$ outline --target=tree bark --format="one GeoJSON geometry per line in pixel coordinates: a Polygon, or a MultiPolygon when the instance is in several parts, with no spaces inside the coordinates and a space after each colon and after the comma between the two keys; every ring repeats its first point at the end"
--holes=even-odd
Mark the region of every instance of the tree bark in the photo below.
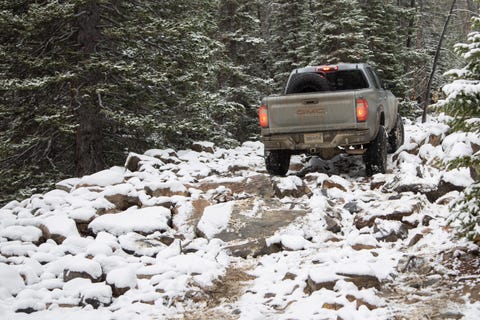
{"type": "MultiPolygon", "coordinates": [[[[86,71],[86,82],[77,87],[86,89],[76,89],[76,94],[75,101],[77,106],[76,111],[78,123],[76,134],[75,163],[75,176],[81,176],[99,171],[105,168],[105,162],[103,150],[103,144],[102,127],[103,119],[101,115],[101,100],[90,87],[95,85],[98,82],[99,76],[96,71],[86,71]]],[[[98,28],[100,21],[99,9],[96,0],[90,0],[79,15],[77,22],[79,29],[77,39],[78,44],[88,64],[88,58],[96,52],[96,48],[101,36],[100,32],[98,28]]]]}
{"type": "Polygon", "coordinates": [[[438,44],[434,58],[432,68],[428,82],[424,100],[423,105],[422,124],[426,122],[427,110],[430,100],[431,88],[436,69],[440,55],[441,50],[446,31],[456,3],[456,0],[453,0],[451,5],[450,10],[445,22],[438,44]]]}

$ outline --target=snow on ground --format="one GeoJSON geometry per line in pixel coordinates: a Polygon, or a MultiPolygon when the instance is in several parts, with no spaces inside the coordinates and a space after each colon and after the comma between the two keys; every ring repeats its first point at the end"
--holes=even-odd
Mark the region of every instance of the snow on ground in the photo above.
{"type": "Polygon", "coordinates": [[[124,167],[115,167],[81,178],[59,182],[56,190],[24,200],[12,202],[0,209],[0,319],[230,319],[401,319],[450,318],[477,319],[480,312],[480,288],[478,270],[478,249],[475,245],[454,239],[447,222],[452,213],[449,206],[473,180],[469,168],[445,172],[443,161],[477,152],[480,140],[477,136],[449,132],[441,117],[423,124],[406,122],[406,143],[389,158],[390,172],[365,179],[362,158],[341,156],[329,161],[297,155],[292,160],[292,169],[286,177],[271,177],[265,173],[262,143],[250,141],[230,151],[206,142],[196,143],[191,150],[150,150],[141,155],[131,153],[124,167]],[[248,255],[251,246],[260,246],[254,255],[248,255]],[[290,223],[281,223],[282,214],[289,216],[290,223]]]}

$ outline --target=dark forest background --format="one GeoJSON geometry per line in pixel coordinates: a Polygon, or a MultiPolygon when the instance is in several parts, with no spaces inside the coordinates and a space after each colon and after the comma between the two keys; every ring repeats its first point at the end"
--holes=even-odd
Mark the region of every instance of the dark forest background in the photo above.
{"type": "MultiPolygon", "coordinates": [[[[297,66],[342,62],[368,62],[377,68],[385,81],[395,84],[394,92],[401,101],[403,116],[417,118],[425,95],[436,49],[452,1],[416,0],[312,0],[308,1],[220,0],[165,0],[161,1],[81,0],[50,1],[4,0],[0,2],[0,203],[47,190],[59,179],[88,174],[123,163],[128,152],[141,152],[153,148],[187,148],[193,141],[208,140],[222,146],[234,146],[246,140],[258,138],[256,110],[262,96],[281,92],[289,72],[297,66]]],[[[445,37],[432,86],[431,102],[436,100],[441,86],[445,83],[443,73],[452,68],[461,68],[465,63],[452,49],[454,44],[465,40],[471,29],[471,19],[479,5],[470,0],[457,0],[445,37]]]]}

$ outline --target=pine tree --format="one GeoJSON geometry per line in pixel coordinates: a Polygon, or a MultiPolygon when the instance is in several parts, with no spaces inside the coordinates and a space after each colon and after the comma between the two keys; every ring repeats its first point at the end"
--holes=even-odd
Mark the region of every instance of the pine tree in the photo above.
{"type": "Polygon", "coordinates": [[[303,1],[276,0],[278,1],[266,1],[270,11],[266,18],[268,25],[269,32],[267,40],[268,52],[266,63],[269,69],[269,73],[274,82],[273,86],[274,92],[278,93],[282,91],[290,73],[295,68],[304,66],[308,57],[310,57],[309,53],[304,51],[306,44],[310,42],[309,36],[311,29],[311,12],[308,3],[303,1]]]}
{"type": "Polygon", "coordinates": [[[258,2],[254,0],[221,0],[219,4],[218,19],[218,37],[224,46],[223,55],[217,60],[220,66],[218,74],[218,96],[221,97],[220,105],[214,115],[216,121],[226,134],[233,141],[237,140],[241,142],[252,138],[258,130],[256,111],[261,97],[266,94],[267,88],[266,81],[261,77],[265,77],[264,58],[263,54],[266,50],[266,43],[261,37],[260,21],[259,17],[261,8],[258,2]]]}
{"type": "Polygon", "coordinates": [[[362,29],[365,24],[366,18],[357,1],[355,0],[343,0],[332,2],[324,0],[314,1],[312,7],[312,16],[315,17],[313,25],[310,26],[314,31],[315,38],[311,40],[314,45],[311,64],[329,64],[343,62],[364,62],[370,60],[372,53],[368,47],[368,43],[362,29]]]}
{"type": "MultiPolygon", "coordinates": [[[[466,66],[461,69],[453,69],[447,73],[456,80],[446,86],[443,89],[447,97],[441,108],[444,112],[452,117],[450,124],[453,130],[465,132],[469,135],[473,135],[477,137],[480,133],[480,19],[479,16],[472,18],[472,31],[468,36],[468,43],[459,43],[455,45],[455,51],[463,57],[466,62],[466,66]]],[[[480,207],[479,203],[480,193],[480,150],[474,150],[475,153],[471,156],[457,159],[449,163],[449,167],[469,167],[475,180],[474,184],[466,191],[464,199],[457,204],[457,208],[459,212],[454,218],[461,223],[461,234],[477,242],[480,241],[480,207]]]]}
{"type": "Polygon", "coordinates": [[[123,163],[126,150],[140,152],[148,147],[186,145],[193,140],[209,137],[216,127],[210,116],[212,106],[219,104],[211,83],[215,73],[211,66],[212,60],[222,47],[220,43],[209,37],[215,34],[215,23],[211,18],[216,1],[199,2],[190,0],[153,2],[149,1],[121,2],[112,0],[71,0],[62,2],[54,1],[3,1],[0,5],[0,97],[0,111],[2,118],[0,125],[0,178],[3,184],[2,197],[8,194],[25,194],[46,189],[59,178],[96,172],[106,166],[123,163]]]}
{"type": "Polygon", "coordinates": [[[371,55],[369,62],[377,71],[383,80],[397,85],[395,89],[396,93],[404,93],[405,89],[400,78],[403,76],[403,65],[401,60],[403,48],[402,29],[400,25],[398,8],[395,4],[387,3],[381,0],[370,0],[361,5],[362,11],[366,18],[363,25],[363,30],[371,55]]]}

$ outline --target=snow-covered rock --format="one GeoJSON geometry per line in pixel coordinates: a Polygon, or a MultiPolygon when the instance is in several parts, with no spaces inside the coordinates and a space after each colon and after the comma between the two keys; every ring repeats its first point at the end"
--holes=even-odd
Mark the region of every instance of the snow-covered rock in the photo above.
{"type": "Polygon", "coordinates": [[[88,228],[95,234],[102,231],[107,231],[115,235],[125,234],[129,232],[136,232],[145,234],[157,231],[165,231],[170,229],[171,211],[163,207],[147,207],[149,208],[134,209],[130,209],[120,213],[114,214],[106,214],[98,217],[89,224],[88,228]]]}
{"type": "Polygon", "coordinates": [[[389,319],[393,316],[412,318],[408,310],[419,308],[446,314],[450,309],[461,310],[465,319],[475,320],[478,312],[477,282],[478,247],[455,240],[448,223],[455,207],[450,207],[477,178],[468,167],[446,171],[447,160],[479,151],[480,142],[478,136],[447,132],[449,128],[439,119],[431,118],[425,125],[406,120],[406,144],[389,158],[389,172],[364,178],[364,165],[361,157],[340,155],[329,161],[293,155],[291,171],[286,177],[272,177],[264,170],[263,145],[259,142],[247,142],[236,148],[224,149],[211,143],[200,143],[197,150],[152,149],[142,154],[130,154],[124,167],[114,167],[89,176],[61,181],[56,190],[19,201],[12,201],[0,209],[0,319],[108,319],[185,318],[200,314],[213,319],[389,319]],[[431,298],[442,305],[427,306],[431,298]]]}

